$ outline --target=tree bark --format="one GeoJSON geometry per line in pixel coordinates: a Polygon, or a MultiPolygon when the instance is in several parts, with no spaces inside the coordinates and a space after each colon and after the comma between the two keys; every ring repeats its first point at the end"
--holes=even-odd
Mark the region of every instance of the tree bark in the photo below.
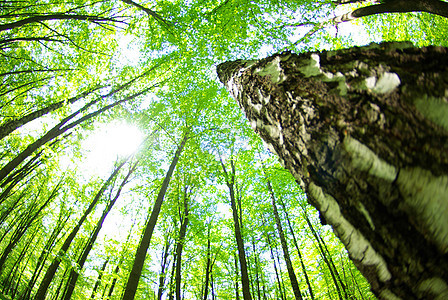
{"type": "Polygon", "coordinates": [[[205,273],[205,280],[204,287],[203,300],[207,300],[208,296],[209,284],[211,269],[211,250],[210,231],[210,226],[208,229],[207,248],[207,259],[205,273]]]}
{"type": "Polygon", "coordinates": [[[150,216],[145,228],[138,248],[135,255],[133,266],[129,275],[126,287],[123,295],[122,300],[130,300],[134,299],[138,284],[144,264],[147,250],[149,246],[153,231],[155,227],[161,208],[170,180],[188,138],[188,133],[185,133],[184,137],[179,145],[164,179],[150,216]]]}
{"type": "MultiPolygon", "coordinates": [[[[392,13],[422,12],[439,15],[443,17],[448,17],[448,2],[437,0],[387,0],[380,3],[359,8],[349,13],[337,17],[332,20],[332,22],[337,23],[349,21],[359,18],[377,14],[392,13]]],[[[349,1],[345,3],[358,2],[363,2],[361,1],[349,1]]]]}
{"type": "Polygon", "coordinates": [[[334,231],[345,245],[351,258],[370,283],[374,293],[381,299],[415,298],[438,299],[448,297],[448,123],[447,85],[448,71],[447,49],[440,47],[415,48],[406,43],[385,43],[328,52],[296,54],[286,52],[258,61],[235,61],[218,65],[219,77],[236,99],[254,128],[306,192],[310,203],[320,211],[323,220],[333,226],[334,231]]]}
{"type": "Polygon", "coordinates": [[[0,125],[0,140],[23,125],[28,123],[38,118],[58,109],[69,103],[72,104],[81,99],[104,87],[105,86],[98,86],[83,92],[78,95],[49,105],[45,107],[30,113],[17,119],[13,119],[0,125]]]}
{"type": "Polygon", "coordinates": [[[168,258],[170,254],[171,238],[171,229],[166,232],[165,241],[165,245],[164,249],[162,253],[161,266],[161,270],[159,276],[159,283],[157,299],[161,300],[166,288],[165,287],[165,283],[167,275],[166,275],[169,264],[168,258]]]}

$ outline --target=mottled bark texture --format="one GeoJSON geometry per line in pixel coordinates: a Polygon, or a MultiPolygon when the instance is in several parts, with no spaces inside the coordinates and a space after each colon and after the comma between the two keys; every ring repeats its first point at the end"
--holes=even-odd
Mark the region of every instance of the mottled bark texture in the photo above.
{"type": "Polygon", "coordinates": [[[218,65],[219,77],[244,111],[252,126],[307,193],[308,201],[319,210],[323,221],[330,224],[347,249],[351,258],[371,284],[372,289],[380,299],[448,299],[448,49],[439,47],[416,48],[406,43],[386,43],[329,52],[296,54],[286,52],[258,61],[235,61],[218,65]]]}

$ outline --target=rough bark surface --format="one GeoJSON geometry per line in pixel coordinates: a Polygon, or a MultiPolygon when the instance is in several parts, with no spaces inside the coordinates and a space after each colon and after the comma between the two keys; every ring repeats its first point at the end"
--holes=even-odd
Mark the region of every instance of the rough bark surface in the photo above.
{"type": "Polygon", "coordinates": [[[254,129],[263,139],[272,152],[277,153],[283,165],[290,171],[307,194],[309,202],[319,210],[323,221],[330,224],[347,249],[352,259],[371,284],[372,290],[382,299],[448,299],[448,66],[447,48],[438,47],[416,48],[406,43],[384,43],[330,52],[295,54],[288,52],[277,54],[259,61],[235,61],[218,65],[219,77],[244,111],[254,129]]]}

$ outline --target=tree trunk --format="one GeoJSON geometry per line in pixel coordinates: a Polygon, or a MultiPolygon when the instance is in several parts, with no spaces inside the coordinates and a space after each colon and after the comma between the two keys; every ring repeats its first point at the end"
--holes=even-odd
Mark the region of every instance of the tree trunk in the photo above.
{"type": "Polygon", "coordinates": [[[188,188],[189,187],[185,186],[184,191],[184,210],[183,215],[180,219],[181,224],[178,238],[176,246],[176,276],[175,280],[176,288],[176,300],[181,300],[181,281],[182,253],[186,235],[188,222],[189,222],[188,195],[188,188]]]}
{"type": "MultiPolygon", "coordinates": [[[[102,215],[98,221],[93,232],[92,233],[83,250],[81,256],[77,262],[79,269],[79,271],[72,267],[69,277],[67,288],[63,297],[64,300],[70,300],[74,291],[79,275],[80,270],[82,270],[85,263],[89,254],[92,249],[95,242],[103,225],[105,219],[115,204],[120,195],[123,188],[128,182],[131,175],[135,170],[139,162],[138,161],[132,165],[126,175],[123,179],[116,192],[114,197],[109,202],[104,209],[102,215]]],[[[112,195],[112,190],[110,191],[111,195],[112,195]]]]}
{"type": "Polygon", "coordinates": [[[207,259],[205,273],[205,280],[204,287],[203,300],[207,300],[209,287],[210,276],[211,270],[212,272],[211,257],[211,250],[210,231],[210,227],[208,228],[207,245],[207,259]]]}
{"type": "Polygon", "coordinates": [[[102,279],[103,274],[105,270],[109,260],[109,256],[104,262],[99,272],[98,271],[98,276],[91,294],[90,299],[95,299],[95,296],[99,286],[100,286],[102,279]]]}
{"type": "Polygon", "coordinates": [[[104,87],[105,86],[97,86],[81,93],[78,95],[49,105],[45,107],[30,113],[17,119],[13,119],[0,125],[0,140],[22,126],[38,118],[58,109],[69,103],[72,104],[81,99],[104,87]]]}
{"type": "Polygon", "coordinates": [[[272,188],[271,184],[269,180],[267,180],[268,191],[270,195],[272,202],[273,211],[276,224],[279,234],[282,248],[287,269],[291,284],[296,300],[302,300],[301,292],[299,286],[292,263],[290,257],[289,251],[286,238],[284,233],[279,214],[277,209],[275,197],[272,188]]]}
{"type": "Polygon", "coordinates": [[[161,265],[161,270],[159,276],[159,281],[158,294],[157,299],[160,300],[162,299],[162,296],[165,290],[165,287],[166,275],[169,264],[168,258],[170,254],[171,238],[171,229],[166,232],[165,241],[165,246],[162,254],[161,265]]]}
{"type": "Polygon", "coordinates": [[[230,161],[231,165],[231,172],[228,173],[221,158],[221,164],[225,177],[227,187],[228,185],[234,224],[234,228],[235,236],[237,244],[238,252],[238,256],[240,264],[241,272],[241,276],[243,295],[243,300],[250,300],[252,299],[250,291],[250,283],[245,252],[244,243],[241,232],[241,222],[240,220],[241,216],[238,216],[238,210],[236,200],[234,187],[235,185],[235,168],[233,160],[230,161]]]}
{"type": "Polygon", "coordinates": [[[291,223],[289,217],[286,207],[283,202],[282,198],[280,196],[279,200],[285,214],[285,217],[290,231],[293,239],[293,242],[297,251],[301,265],[307,285],[310,296],[311,299],[314,300],[314,294],[308,274],[305,264],[305,262],[302,255],[291,223]]]}
{"type": "Polygon", "coordinates": [[[178,161],[188,138],[188,133],[185,133],[184,137],[179,145],[164,179],[151,214],[147,223],[145,229],[135,256],[133,265],[125,289],[122,300],[130,300],[134,299],[138,284],[146,257],[146,253],[150,243],[151,237],[157,221],[158,215],[159,215],[164,198],[166,192],[172,175],[178,161]]]}
{"type": "Polygon", "coordinates": [[[307,194],[309,202],[319,210],[323,219],[330,224],[349,252],[351,258],[370,283],[374,293],[383,299],[411,298],[448,298],[448,137],[447,70],[448,60],[447,49],[440,47],[415,48],[405,43],[385,43],[330,52],[297,54],[286,52],[258,61],[242,61],[228,62],[218,66],[219,76],[244,110],[251,124],[273,152],[277,153],[282,163],[293,175],[307,194]]]}
{"type": "Polygon", "coordinates": [[[273,260],[274,269],[276,277],[277,284],[280,296],[280,299],[284,300],[285,298],[282,287],[281,278],[277,267],[276,260],[274,254],[273,247],[270,240],[269,235],[270,234],[266,234],[267,242],[268,245],[270,250],[270,255],[272,262],[273,260]]]}
{"type": "MultiPolygon", "coordinates": [[[[108,186],[118,173],[125,163],[127,161],[125,160],[119,164],[109,177],[103,184],[99,191],[97,193],[87,209],[76,225],[72,230],[65,240],[58,253],[64,256],[67,251],[76,235],[84,222],[92,211],[108,186]]],[[[59,266],[61,261],[61,256],[57,256],[53,261],[47,270],[36,294],[34,300],[44,300],[49,286],[54,277],[59,266]]]]}
{"type": "MultiPolygon", "coordinates": [[[[344,299],[342,295],[341,289],[338,284],[341,283],[337,270],[332,260],[330,253],[324,250],[323,241],[319,234],[315,229],[304,207],[302,217],[306,220],[308,227],[316,241],[319,252],[323,260],[327,266],[337,292],[339,300],[343,300],[344,299]]],[[[330,287],[331,285],[327,283],[327,287],[330,287]]]]}
{"type": "Polygon", "coordinates": [[[29,300],[31,297],[31,293],[45,265],[45,263],[50,253],[51,253],[58,241],[58,237],[65,225],[70,216],[70,211],[65,211],[63,206],[60,209],[60,214],[53,230],[44,246],[42,251],[37,261],[33,274],[27,284],[25,290],[23,294],[20,298],[20,300],[29,300]]]}

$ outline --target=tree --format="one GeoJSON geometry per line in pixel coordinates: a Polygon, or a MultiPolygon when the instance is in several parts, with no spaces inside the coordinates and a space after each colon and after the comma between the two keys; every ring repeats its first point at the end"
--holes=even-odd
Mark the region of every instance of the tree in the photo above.
{"type": "Polygon", "coordinates": [[[231,207],[233,219],[235,237],[236,239],[238,251],[238,257],[240,265],[241,273],[241,279],[243,292],[243,296],[244,300],[251,300],[252,298],[250,291],[250,283],[248,274],[248,270],[245,251],[243,238],[241,232],[241,214],[242,213],[238,214],[237,203],[236,205],[237,200],[235,194],[235,180],[236,174],[235,165],[233,159],[230,160],[231,170],[228,172],[222,159],[220,157],[221,166],[224,173],[225,181],[227,186],[229,190],[229,194],[231,202],[231,207]]]}
{"type": "Polygon", "coordinates": [[[308,201],[320,211],[322,219],[329,223],[346,247],[353,261],[370,282],[373,291],[383,299],[435,297],[443,297],[447,291],[444,287],[436,290],[435,286],[446,286],[447,266],[445,255],[448,248],[446,214],[447,209],[448,131],[446,109],[444,102],[446,83],[442,80],[446,75],[447,49],[439,47],[417,48],[401,43],[387,43],[330,52],[295,54],[286,52],[258,61],[235,61],[218,65],[219,77],[245,112],[252,126],[307,193],[308,201]]]}
{"type": "MultiPolygon", "coordinates": [[[[82,253],[77,262],[78,265],[81,271],[82,270],[89,254],[92,249],[94,244],[103,225],[105,219],[115,204],[121,193],[123,188],[129,181],[130,177],[135,170],[139,162],[138,160],[131,165],[128,172],[120,184],[113,198],[111,198],[112,190],[110,193],[110,197],[109,201],[104,209],[102,214],[96,225],[94,230],[90,236],[84,248],[81,253],[82,253]]],[[[63,296],[65,300],[71,299],[74,290],[79,276],[79,271],[73,268],[70,273],[68,282],[63,296]]]]}
{"type": "MultiPolygon", "coordinates": [[[[59,251],[60,255],[65,255],[70,246],[79,230],[102,196],[106,189],[117,175],[122,167],[123,167],[127,160],[125,159],[117,165],[115,169],[108,178],[103,184],[96,194],[92,201],[81,217],[77,223],[72,229],[70,233],[66,238],[64,242],[59,251]]],[[[61,260],[61,256],[57,255],[52,262],[48,268],[40,284],[38,291],[37,291],[34,299],[40,299],[44,300],[47,293],[48,288],[52,281],[60,264],[61,260]]]]}
{"type": "MultiPolygon", "coordinates": [[[[380,0],[379,3],[355,9],[354,11],[339,17],[335,18],[335,20],[347,21],[362,17],[377,14],[390,13],[419,12],[426,12],[439,15],[444,17],[448,17],[448,3],[440,0],[406,0],[408,1],[400,0],[380,0]]],[[[361,2],[367,2],[360,0],[339,0],[335,3],[341,4],[361,2]]]]}
{"type": "Polygon", "coordinates": [[[301,293],[300,289],[291,260],[288,247],[287,241],[284,233],[279,214],[277,208],[275,196],[269,179],[267,179],[267,188],[269,193],[272,200],[272,206],[274,214],[275,221],[280,238],[282,248],[287,269],[294,295],[296,299],[303,299],[301,293]]]}
{"type": "Polygon", "coordinates": [[[176,300],[181,300],[182,296],[181,291],[181,277],[182,255],[183,247],[185,243],[186,234],[187,232],[187,228],[189,221],[189,205],[188,203],[190,195],[189,186],[185,183],[183,194],[184,209],[181,214],[179,207],[179,213],[180,225],[179,232],[177,240],[175,252],[176,252],[176,275],[175,282],[176,296],[176,300]]]}
{"type": "Polygon", "coordinates": [[[163,202],[170,180],[188,138],[188,132],[186,132],[174,155],[173,159],[163,181],[153,208],[146,225],[137,250],[135,256],[134,261],[126,286],[122,300],[134,299],[145,260],[147,251],[163,202]]]}

